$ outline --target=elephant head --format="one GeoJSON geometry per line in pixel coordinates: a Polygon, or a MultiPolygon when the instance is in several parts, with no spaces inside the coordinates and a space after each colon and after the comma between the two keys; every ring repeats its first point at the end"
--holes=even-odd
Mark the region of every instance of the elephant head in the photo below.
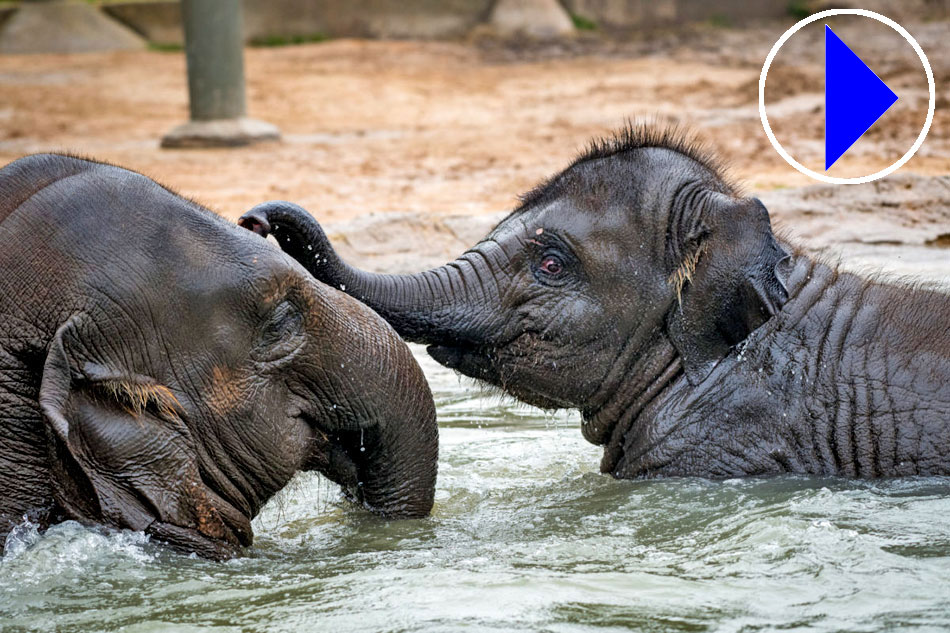
{"type": "Polygon", "coordinates": [[[45,490],[33,480],[52,481],[49,494],[59,516],[141,530],[211,558],[225,556],[252,541],[250,518],[300,470],[317,470],[341,485],[347,496],[383,517],[425,517],[432,507],[437,464],[437,432],[433,400],[421,370],[399,335],[365,305],[319,282],[278,249],[137,174],[111,166],[62,156],[33,156],[0,170],[0,239],[4,240],[0,309],[0,357],[22,359],[22,368],[5,362],[0,371],[0,403],[6,416],[0,427],[0,453],[18,445],[48,443],[49,478],[32,476],[25,450],[21,471],[0,475],[0,518],[18,519],[33,505],[48,503],[45,490]],[[37,402],[16,408],[17,398],[35,389],[37,402]],[[29,411],[43,413],[33,426],[29,411]],[[3,209],[4,201],[18,201],[15,208],[3,209]],[[21,380],[15,394],[6,387],[21,380]]]}
{"type": "Polygon", "coordinates": [[[439,363],[497,386],[525,402],[547,408],[578,408],[584,416],[584,436],[596,444],[617,444],[611,437],[621,419],[630,420],[673,380],[702,381],[718,360],[781,307],[787,294],[775,268],[788,255],[773,237],[767,211],[757,199],[741,197],[715,162],[676,132],[632,126],[610,140],[596,143],[572,165],[523,197],[521,205],[461,257],[437,269],[410,275],[372,274],[350,267],[335,254],[320,226],[303,209],[285,202],[265,203],[245,214],[239,224],[260,234],[272,234],[283,249],[322,281],[342,289],[374,309],[408,340],[429,344],[429,352],[439,363]]]}

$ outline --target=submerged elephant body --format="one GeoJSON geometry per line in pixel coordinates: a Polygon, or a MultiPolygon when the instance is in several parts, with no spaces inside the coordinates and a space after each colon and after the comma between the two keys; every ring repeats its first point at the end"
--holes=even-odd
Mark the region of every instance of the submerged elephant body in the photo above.
{"type": "Polygon", "coordinates": [[[172,193],[142,175],[112,166],[56,154],[26,157],[0,169],[0,433],[0,552],[7,532],[26,518],[44,526],[66,519],[145,531],[182,549],[217,559],[231,555],[252,542],[250,519],[298,470],[318,470],[342,485],[347,495],[381,514],[396,517],[424,516],[433,502],[438,440],[432,398],[418,366],[392,328],[360,303],[315,281],[291,258],[207,210],[172,193]]]}
{"type": "Polygon", "coordinates": [[[585,438],[605,448],[601,470],[621,478],[683,475],[717,477],[786,473],[872,477],[950,473],[950,294],[865,279],[816,261],[774,236],[766,209],[757,199],[741,197],[711,157],[676,133],[640,127],[594,145],[571,166],[524,197],[521,206],[471,249],[447,266],[414,275],[375,275],[351,268],[337,257],[318,224],[301,208],[282,202],[265,203],[245,214],[240,224],[261,234],[269,233],[317,278],[344,290],[379,312],[405,339],[430,344],[430,354],[444,365],[497,386],[524,401],[543,407],[580,409],[585,438]]]}

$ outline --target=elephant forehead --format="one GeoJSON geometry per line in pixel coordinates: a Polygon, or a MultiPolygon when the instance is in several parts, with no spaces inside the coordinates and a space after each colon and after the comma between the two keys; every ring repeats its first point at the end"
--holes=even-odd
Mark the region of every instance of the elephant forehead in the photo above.
{"type": "Polygon", "coordinates": [[[529,239],[541,238],[545,231],[553,233],[573,251],[587,266],[610,265],[632,258],[655,256],[658,233],[650,222],[645,222],[621,204],[612,204],[596,209],[579,207],[571,198],[561,198],[548,203],[529,216],[524,218],[523,230],[529,239]]]}
{"type": "Polygon", "coordinates": [[[599,198],[584,194],[566,193],[540,206],[531,213],[523,217],[524,225],[529,232],[534,232],[539,228],[558,231],[571,238],[581,241],[596,239],[606,242],[616,239],[628,239],[636,233],[651,232],[659,218],[654,214],[642,214],[636,201],[616,198],[612,196],[599,198]]]}

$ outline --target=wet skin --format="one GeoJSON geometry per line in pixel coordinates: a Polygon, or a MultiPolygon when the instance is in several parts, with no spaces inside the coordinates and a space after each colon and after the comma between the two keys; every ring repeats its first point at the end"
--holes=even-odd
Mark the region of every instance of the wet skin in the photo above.
{"type": "Polygon", "coordinates": [[[318,279],[339,287],[376,310],[406,339],[427,344],[434,359],[540,407],[580,409],[586,439],[605,448],[601,470],[621,478],[687,475],[713,477],[797,473],[859,477],[950,474],[950,295],[837,271],[774,236],[767,211],[760,201],[740,195],[710,156],[673,132],[634,127],[594,146],[567,169],[524,197],[523,204],[460,258],[440,268],[413,275],[381,275],[359,271],[339,260],[318,223],[301,208],[286,202],[265,203],[247,213],[239,223],[257,233],[270,234],[318,279]]]}
{"type": "Polygon", "coordinates": [[[318,282],[280,250],[141,175],[113,166],[61,155],[35,155],[0,168],[0,405],[0,545],[12,527],[27,517],[43,526],[66,519],[144,531],[157,539],[210,558],[226,558],[252,542],[251,517],[300,470],[317,470],[342,485],[346,495],[374,512],[392,518],[425,516],[432,507],[437,463],[437,430],[432,395],[407,347],[384,321],[361,303],[318,282]]]}

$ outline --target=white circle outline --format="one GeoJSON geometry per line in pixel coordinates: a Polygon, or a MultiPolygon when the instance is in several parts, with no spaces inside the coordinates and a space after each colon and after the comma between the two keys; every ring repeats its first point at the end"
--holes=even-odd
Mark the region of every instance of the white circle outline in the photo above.
{"type": "Polygon", "coordinates": [[[928,59],[916,39],[900,25],[884,15],[864,9],[829,9],[810,16],[798,22],[785,32],[773,46],[766,59],[759,78],[759,114],[766,134],[773,147],[787,163],[801,173],[819,181],[831,184],[859,184],[871,182],[889,175],[904,165],[921,147],[930,129],[935,112],[936,94],[933,72],[928,59]],[[847,178],[829,176],[810,169],[796,161],[782,146],[777,140],[769,124],[765,109],[765,84],[768,70],[778,51],[795,33],[808,24],[835,15],[858,15],[876,20],[890,27],[899,33],[914,49],[921,61],[928,79],[929,91],[929,104],[927,117],[924,125],[914,144],[902,157],[885,169],[866,176],[847,178]]]}

